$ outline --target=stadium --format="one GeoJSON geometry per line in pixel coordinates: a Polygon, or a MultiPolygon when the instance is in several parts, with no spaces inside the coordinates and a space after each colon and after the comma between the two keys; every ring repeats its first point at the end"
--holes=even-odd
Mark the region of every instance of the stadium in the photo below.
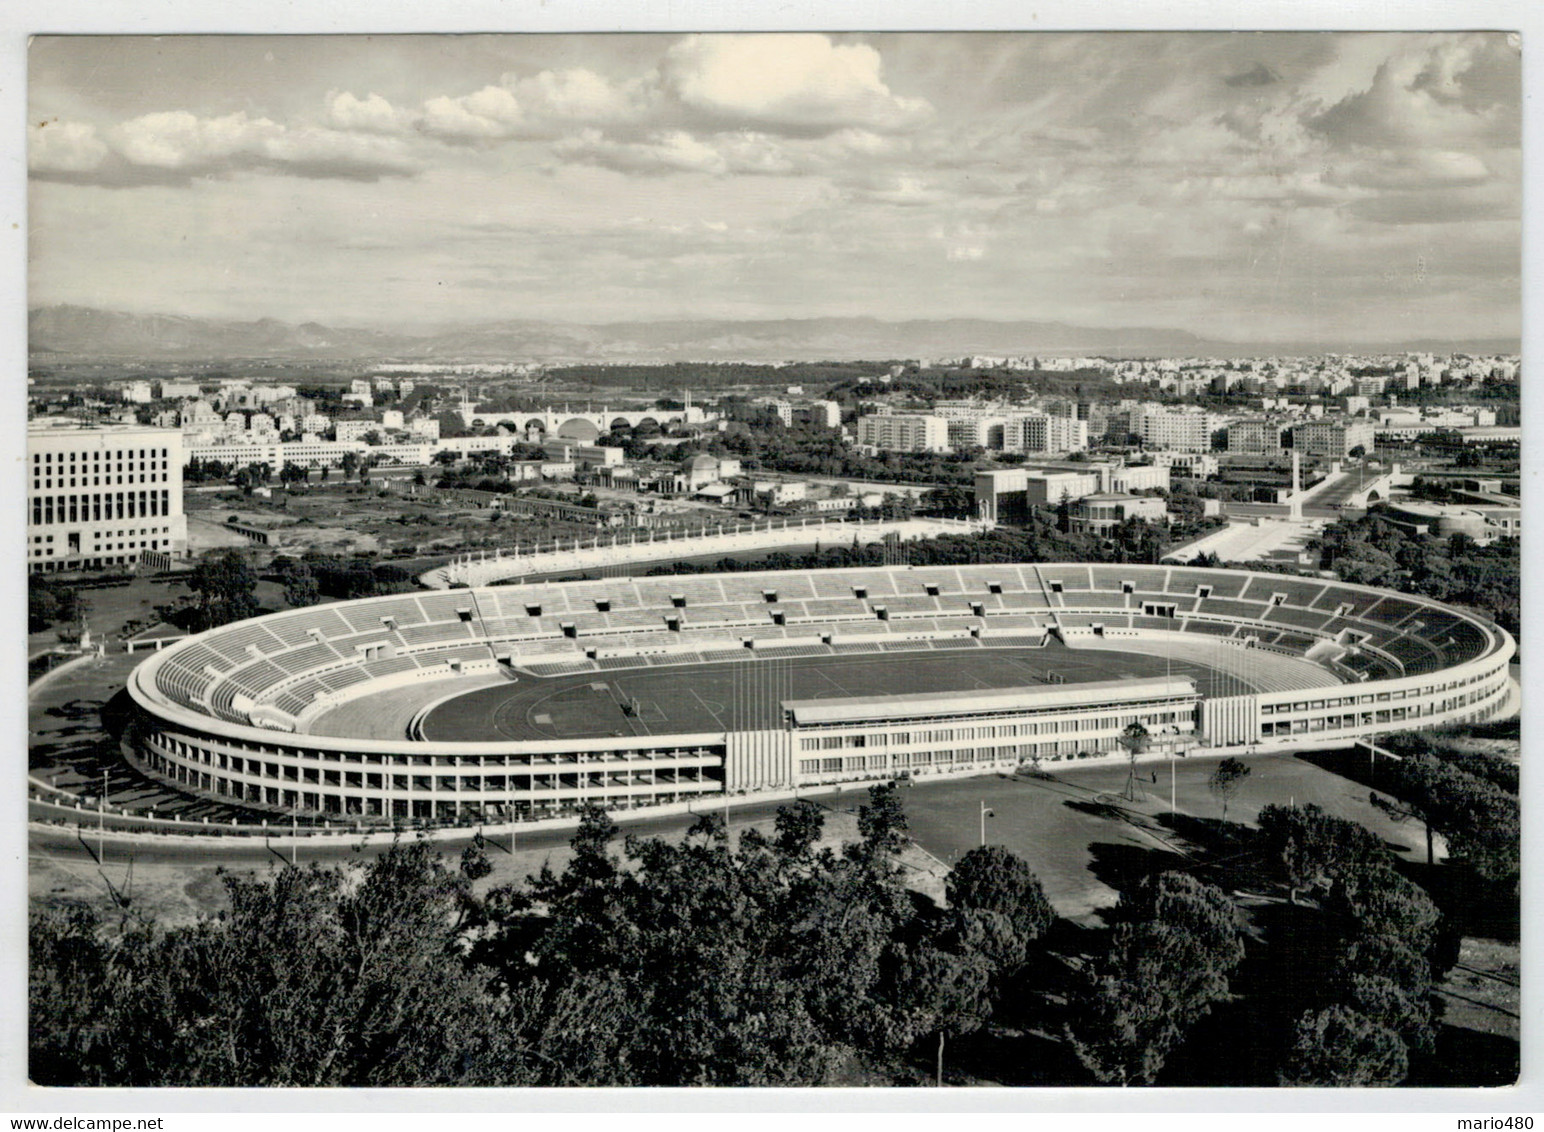
{"type": "Polygon", "coordinates": [[[144,772],[185,792],[270,810],[445,824],[558,817],[587,802],[628,809],[849,782],[985,772],[1120,754],[1122,733],[1141,722],[1150,755],[1285,751],[1350,745],[1381,733],[1497,718],[1517,710],[1512,637],[1479,615],[1402,593],[1297,576],[1192,567],[1068,564],[981,564],[667,576],[462,588],[324,604],[234,623],[173,644],[136,667],[127,686],[137,711],[126,747],[144,772]]]}

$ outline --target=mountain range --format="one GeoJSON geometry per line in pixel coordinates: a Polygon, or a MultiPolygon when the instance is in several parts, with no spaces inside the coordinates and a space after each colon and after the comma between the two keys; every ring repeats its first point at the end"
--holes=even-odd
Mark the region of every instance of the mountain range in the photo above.
{"type": "Polygon", "coordinates": [[[958,319],[887,321],[858,317],[773,320],[684,320],[590,324],[519,320],[490,322],[417,334],[385,330],[288,323],[268,318],[242,321],[125,312],[56,304],[29,310],[29,351],[38,362],[53,356],[181,361],[242,359],[552,363],[608,362],[869,360],[956,357],[969,354],[1134,357],[1181,356],[1280,356],[1337,353],[1415,352],[1492,354],[1519,352],[1518,340],[1304,343],[1209,340],[1177,329],[1081,327],[1059,322],[958,319]]]}

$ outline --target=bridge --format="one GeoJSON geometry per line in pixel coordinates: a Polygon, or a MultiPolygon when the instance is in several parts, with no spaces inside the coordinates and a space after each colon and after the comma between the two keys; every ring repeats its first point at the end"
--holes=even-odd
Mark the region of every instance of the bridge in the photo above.
{"type": "Polygon", "coordinates": [[[1409,473],[1403,472],[1398,464],[1393,464],[1389,471],[1373,478],[1358,482],[1356,489],[1348,493],[1340,503],[1341,508],[1364,510],[1375,503],[1388,500],[1393,488],[1410,486],[1415,477],[1409,473]]]}
{"type": "Polygon", "coordinates": [[[578,410],[551,408],[533,411],[510,411],[476,408],[464,402],[457,411],[467,427],[486,427],[504,424],[526,433],[539,432],[549,439],[563,439],[587,444],[618,428],[636,428],[646,423],[652,423],[662,428],[669,423],[699,424],[715,419],[716,415],[707,413],[699,406],[689,405],[679,410],[641,409],[611,410],[607,408],[578,410]]]}

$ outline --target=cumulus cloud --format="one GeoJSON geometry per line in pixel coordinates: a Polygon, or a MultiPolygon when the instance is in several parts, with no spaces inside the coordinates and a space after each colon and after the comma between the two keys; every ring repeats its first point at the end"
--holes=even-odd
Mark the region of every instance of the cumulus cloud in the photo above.
{"type": "Polygon", "coordinates": [[[587,69],[554,70],[522,78],[511,74],[466,96],[439,96],[425,101],[420,123],[425,132],[453,141],[478,141],[557,137],[576,127],[627,125],[642,120],[646,114],[651,93],[639,82],[615,84],[587,69]]]}
{"type": "Polygon", "coordinates": [[[98,136],[94,126],[86,123],[50,119],[29,125],[28,158],[30,170],[35,174],[82,174],[97,168],[108,155],[109,149],[98,136]]]}
{"type": "Polygon", "coordinates": [[[776,35],[692,35],[669,49],[660,69],[663,86],[681,105],[714,120],[774,131],[819,134],[850,126],[884,132],[908,129],[926,120],[932,109],[925,100],[895,95],[883,81],[880,52],[865,44],[835,44],[820,34],[780,34],[776,35]]]}
{"type": "Polygon", "coordinates": [[[113,126],[102,136],[88,123],[61,122],[35,129],[31,171],[40,178],[115,187],[149,184],[180,184],[200,176],[219,176],[242,170],[265,169],[309,178],[367,180],[414,174],[419,167],[398,140],[309,125],[290,126],[242,112],[205,118],[179,109],[142,115],[113,126]]]}
{"type": "Polygon", "coordinates": [[[416,116],[409,111],[394,106],[383,96],[372,92],[362,100],[350,92],[332,92],[328,97],[327,115],[328,123],[337,130],[392,135],[404,132],[414,124],[416,116]]]}
{"type": "Polygon", "coordinates": [[[1380,148],[1448,144],[1482,139],[1509,140],[1516,136],[1520,69],[1516,51],[1497,36],[1456,36],[1412,47],[1394,55],[1379,66],[1369,88],[1345,97],[1308,122],[1310,128],[1334,142],[1380,148]],[[1513,98],[1498,97],[1509,72],[1513,77],[1513,98]]]}

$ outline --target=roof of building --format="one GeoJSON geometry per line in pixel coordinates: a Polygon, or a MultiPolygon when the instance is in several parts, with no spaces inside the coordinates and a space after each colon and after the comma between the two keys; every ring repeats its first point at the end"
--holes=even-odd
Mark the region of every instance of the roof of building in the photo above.
{"type": "Polygon", "coordinates": [[[929,695],[904,694],[782,702],[798,725],[870,721],[935,714],[990,713],[1006,711],[1048,710],[1134,700],[1150,700],[1197,694],[1191,679],[1158,677],[1148,679],[1096,681],[1064,685],[1039,685],[991,690],[972,690],[936,693],[929,695]]]}
{"type": "Polygon", "coordinates": [[[188,631],[162,621],[155,624],[127,638],[130,643],[147,643],[162,640],[168,640],[179,639],[190,635],[188,631]]]}

